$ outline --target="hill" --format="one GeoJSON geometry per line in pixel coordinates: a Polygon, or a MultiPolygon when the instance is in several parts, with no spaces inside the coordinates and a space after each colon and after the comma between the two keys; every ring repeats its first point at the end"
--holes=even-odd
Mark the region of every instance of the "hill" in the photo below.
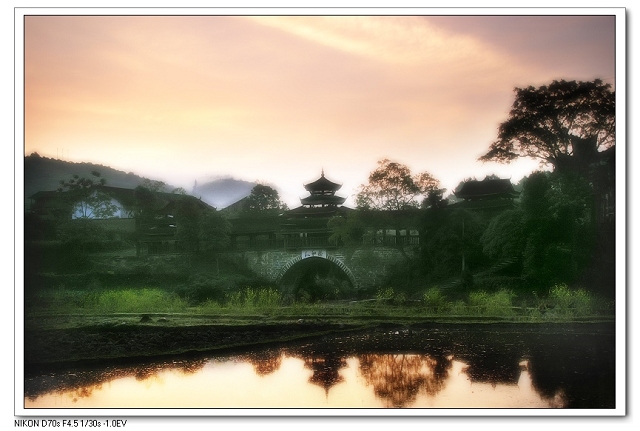
{"type": "MultiPolygon", "coordinates": [[[[134,188],[141,184],[146,178],[137,175],[131,172],[127,173],[107,166],[85,162],[77,163],[39,156],[36,152],[24,158],[24,192],[25,200],[30,196],[39,191],[50,191],[57,190],[61,180],[68,180],[75,174],[84,177],[90,177],[92,171],[98,171],[107,181],[107,185],[115,187],[130,188],[134,188]]],[[[168,190],[174,187],[168,186],[168,190]]]]}
{"type": "MultiPolygon", "coordinates": [[[[44,157],[34,153],[24,158],[24,194],[25,202],[28,202],[28,197],[39,191],[50,191],[57,190],[61,180],[68,180],[75,174],[84,177],[90,177],[92,171],[98,171],[107,181],[107,185],[115,187],[129,188],[133,189],[147,180],[154,180],[137,175],[132,172],[126,172],[103,165],[85,162],[79,163],[44,157]]],[[[217,178],[202,184],[195,183],[193,189],[187,192],[212,206],[221,209],[235,202],[248,195],[256,183],[226,177],[224,178],[217,178]]],[[[166,190],[171,192],[175,187],[167,184],[166,190]]]]}

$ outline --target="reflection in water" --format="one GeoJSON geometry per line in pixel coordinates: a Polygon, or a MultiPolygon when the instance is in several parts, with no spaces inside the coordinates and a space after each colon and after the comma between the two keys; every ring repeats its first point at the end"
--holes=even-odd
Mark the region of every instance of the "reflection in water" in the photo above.
{"type": "Polygon", "coordinates": [[[417,332],[400,342],[397,332],[338,337],[289,348],[269,349],[240,356],[178,360],[134,366],[45,373],[25,379],[25,408],[32,408],[261,408],[360,408],[379,407],[404,408],[615,408],[615,368],[612,336],[592,333],[570,335],[572,343],[567,344],[567,334],[513,334],[501,334],[499,341],[486,334],[467,339],[464,344],[450,342],[450,333],[417,332]],[[394,345],[393,351],[380,351],[380,346],[394,345]],[[395,337],[386,343],[385,337],[395,337]]]}
{"type": "Polygon", "coordinates": [[[386,407],[405,407],[414,402],[418,393],[422,391],[430,396],[435,396],[442,388],[451,364],[450,360],[443,358],[433,358],[427,355],[401,354],[367,354],[359,356],[361,373],[367,384],[372,386],[377,397],[383,400],[386,407]]]}
{"type": "Polygon", "coordinates": [[[345,380],[339,373],[340,369],[346,367],[347,363],[345,359],[331,354],[325,354],[327,355],[316,357],[308,357],[304,359],[305,367],[313,371],[313,375],[309,378],[309,382],[323,388],[326,394],[328,394],[330,388],[337,384],[345,380]]]}
{"type": "Polygon", "coordinates": [[[267,351],[256,353],[257,354],[243,356],[238,359],[245,360],[253,365],[256,374],[260,376],[265,376],[273,373],[280,367],[282,360],[282,355],[280,351],[266,350],[267,351]]]}

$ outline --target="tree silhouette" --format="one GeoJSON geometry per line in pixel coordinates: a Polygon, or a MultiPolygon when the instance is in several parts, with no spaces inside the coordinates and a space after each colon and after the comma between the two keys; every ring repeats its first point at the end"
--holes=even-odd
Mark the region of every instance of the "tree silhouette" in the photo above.
{"type": "Polygon", "coordinates": [[[287,208],[285,204],[281,202],[278,191],[268,185],[258,184],[253,187],[247,201],[247,210],[252,211],[279,210],[284,210],[287,208]]]}
{"type": "Polygon", "coordinates": [[[441,190],[439,181],[426,171],[412,176],[411,170],[405,165],[386,159],[378,161],[378,166],[369,176],[368,184],[362,185],[356,197],[356,203],[359,208],[366,209],[391,210],[402,210],[420,207],[420,197],[426,197],[429,193],[436,194],[441,190]]]}
{"type": "Polygon", "coordinates": [[[599,151],[615,146],[615,95],[610,86],[598,79],[589,82],[556,80],[548,85],[537,87],[515,88],[515,98],[508,119],[499,126],[498,139],[492,143],[488,152],[479,158],[480,161],[494,161],[506,163],[522,157],[536,159],[559,170],[578,170],[592,161],[599,151]]]}
{"type": "Polygon", "coordinates": [[[72,212],[71,217],[81,219],[99,219],[110,218],[114,216],[118,208],[113,202],[111,197],[100,188],[106,185],[106,179],[97,171],[91,171],[91,177],[81,177],[76,174],[67,180],[61,180],[58,190],[61,199],[69,204],[72,208],[72,212]]]}

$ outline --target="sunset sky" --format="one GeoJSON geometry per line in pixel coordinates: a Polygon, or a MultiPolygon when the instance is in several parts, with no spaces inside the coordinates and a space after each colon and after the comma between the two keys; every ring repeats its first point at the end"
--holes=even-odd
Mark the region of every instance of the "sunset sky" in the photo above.
{"type": "Polygon", "coordinates": [[[539,165],[532,161],[503,165],[476,161],[496,137],[498,125],[507,118],[516,87],[545,85],[556,79],[589,80],[600,78],[616,87],[616,18],[609,9],[575,9],[574,15],[420,16],[356,16],[26,16],[24,22],[25,135],[24,152],[79,162],[95,162],[192,190],[192,185],[220,175],[275,185],[290,206],[296,206],[306,193],[301,184],[315,180],[323,170],[328,178],[344,185],[339,194],[351,198],[380,160],[385,157],[409,166],[415,172],[430,171],[450,192],[462,179],[495,174],[517,181],[539,165]]]}

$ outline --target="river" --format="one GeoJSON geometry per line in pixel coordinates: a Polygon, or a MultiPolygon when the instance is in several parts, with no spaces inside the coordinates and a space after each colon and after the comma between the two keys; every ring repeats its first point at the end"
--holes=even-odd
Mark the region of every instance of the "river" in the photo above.
{"type": "Polygon", "coordinates": [[[130,409],[166,408],[188,409],[299,408],[389,408],[612,409],[616,408],[615,385],[615,333],[613,324],[467,324],[463,325],[438,325],[423,328],[383,327],[375,330],[330,336],[314,340],[219,354],[204,353],[145,362],[66,368],[32,373],[25,378],[24,409],[83,409],[123,408],[130,409]]]}

